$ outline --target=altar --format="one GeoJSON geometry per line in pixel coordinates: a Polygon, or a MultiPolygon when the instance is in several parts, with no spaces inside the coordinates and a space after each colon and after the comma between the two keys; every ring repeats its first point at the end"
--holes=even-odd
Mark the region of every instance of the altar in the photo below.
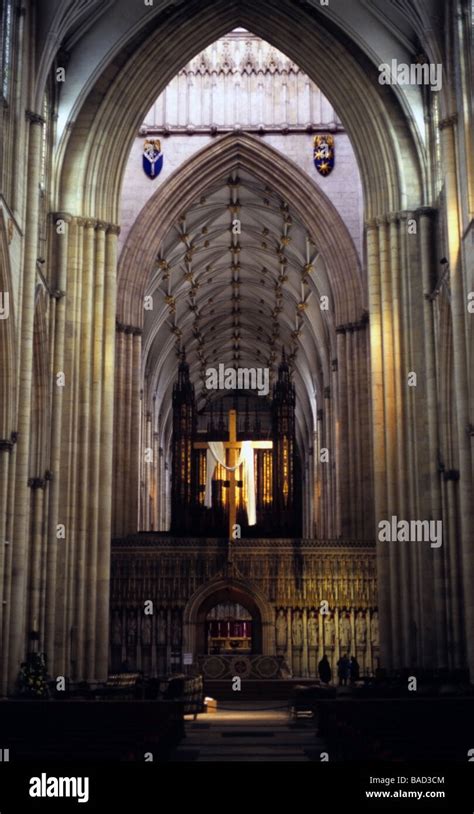
{"type": "Polygon", "coordinates": [[[212,608],[207,615],[206,622],[207,655],[227,655],[235,653],[242,655],[248,655],[252,653],[252,617],[248,610],[239,604],[230,602],[225,604],[221,603],[212,608]]]}
{"type": "Polygon", "coordinates": [[[256,680],[285,679],[291,677],[291,673],[288,668],[283,656],[259,655],[248,655],[236,654],[234,655],[214,655],[202,656],[198,658],[198,667],[205,680],[227,680],[237,677],[256,680]]]}

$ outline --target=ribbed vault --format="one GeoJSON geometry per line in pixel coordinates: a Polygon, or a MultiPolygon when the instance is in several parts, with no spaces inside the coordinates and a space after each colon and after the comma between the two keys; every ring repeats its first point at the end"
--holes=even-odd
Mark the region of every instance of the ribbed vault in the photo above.
{"type": "Polygon", "coordinates": [[[242,26],[262,37],[293,58],[318,85],[336,109],[352,141],[360,169],[366,202],[366,215],[370,217],[421,203],[423,180],[411,126],[391,89],[378,84],[376,69],[353,42],[349,41],[333,23],[317,11],[304,9],[290,0],[270,0],[262,6],[247,0],[220,0],[212,5],[195,0],[186,4],[186,10],[157,17],[152,23],[153,31],[145,38],[142,32],[123,47],[103,72],[82,105],[62,144],[63,171],[58,196],[58,208],[89,215],[114,222],[118,220],[121,179],[133,138],[145,112],[182,65],[214,40],[237,26],[242,26]],[[160,53],[160,68],[156,67],[156,53],[160,53]]]}
{"type": "Polygon", "coordinates": [[[331,360],[335,354],[335,326],[359,320],[364,308],[361,277],[356,251],[345,225],[324,193],[293,164],[272,148],[250,135],[226,135],[192,158],[159,189],[137,219],[124,248],[119,265],[118,320],[142,327],[144,317],[143,358],[148,394],[162,405],[162,429],[169,438],[172,383],[176,375],[176,350],[185,346],[200,407],[209,396],[204,386],[206,368],[222,364],[233,367],[268,367],[273,373],[284,347],[293,368],[297,393],[299,437],[302,443],[309,440],[313,431],[316,400],[330,376],[331,360]],[[152,310],[143,309],[144,296],[152,310]]]}

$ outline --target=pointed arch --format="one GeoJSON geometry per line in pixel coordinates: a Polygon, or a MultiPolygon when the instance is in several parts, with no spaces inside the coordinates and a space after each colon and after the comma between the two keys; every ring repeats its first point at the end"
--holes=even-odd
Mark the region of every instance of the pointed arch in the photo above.
{"type": "Polygon", "coordinates": [[[335,308],[335,324],[356,321],[365,307],[360,265],[354,244],[347,228],[332,202],[318,186],[293,162],[271,146],[248,134],[230,134],[220,138],[194,155],[172,174],[147,203],[134,223],[120,257],[118,271],[117,319],[125,324],[141,326],[143,321],[143,300],[148,279],[154,263],[159,245],[178,218],[207,189],[218,181],[226,179],[231,172],[245,169],[257,179],[277,192],[284,200],[288,200],[315,241],[321,255],[331,259],[331,278],[335,308]]]}
{"type": "Polygon", "coordinates": [[[235,27],[242,26],[265,39],[291,57],[319,86],[338,113],[351,139],[360,169],[365,196],[367,218],[419,204],[423,196],[423,161],[412,131],[412,125],[390,87],[378,84],[378,71],[359,47],[330,20],[317,10],[304,9],[290,0],[269,0],[264,4],[256,4],[250,0],[219,0],[212,4],[198,0],[190,0],[186,6],[156,17],[151,23],[152,33],[135,33],[134,41],[125,43],[106,67],[102,65],[86,100],[82,98],[63,140],[59,158],[58,208],[114,222],[118,221],[121,184],[125,165],[136,130],[153,101],[183,65],[213,41],[235,27]],[[156,64],[156,53],[161,55],[159,69],[156,64]]]}
{"type": "Polygon", "coordinates": [[[235,600],[251,611],[254,609],[258,615],[261,628],[261,655],[274,655],[275,646],[274,633],[274,612],[271,605],[255,585],[238,577],[229,577],[219,576],[211,581],[202,585],[190,598],[185,607],[183,614],[183,646],[185,652],[198,653],[199,645],[199,626],[203,621],[203,612],[224,598],[235,600]]]}

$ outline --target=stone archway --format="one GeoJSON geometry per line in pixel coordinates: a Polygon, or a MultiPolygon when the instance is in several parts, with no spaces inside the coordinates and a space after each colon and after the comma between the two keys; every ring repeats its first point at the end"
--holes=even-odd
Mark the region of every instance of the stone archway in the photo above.
{"type": "Polygon", "coordinates": [[[255,587],[243,580],[232,578],[221,577],[201,587],[190,599],[185,608],[183,616],[183,646],[184,652],[192,653],[194,658],[205,653],[204,636],[206,616],[209,610],[216,604],[222,601],[234,601],[244,606],[252,615],[255,625],[255,638],[252,649],[255,654],[266,655],[274,655],[275,651],[274,626],[274,618],[273,609],[266,599],[255,587]]]}

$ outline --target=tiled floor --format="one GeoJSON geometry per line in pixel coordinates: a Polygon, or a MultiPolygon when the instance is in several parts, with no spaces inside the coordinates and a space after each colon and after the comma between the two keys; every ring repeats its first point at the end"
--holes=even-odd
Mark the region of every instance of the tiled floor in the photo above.
{"type": "Polygon", "coordinates": [[[251,702],[247,703],[226,701],[220,704],[217,713],[199,715],[196,721],[189,719],[186,723],[186,737],[174,755],[174,761],[205,761],[209,762],[236,761],[268,761],[297,762],[313,759],[319,760],[319,753],[324,751],[324,744],[317,736],[314,722],[306,720],[295,722],[289,717],[286,704],[282,701],[274,701],[270,704],[251,702]]]}

